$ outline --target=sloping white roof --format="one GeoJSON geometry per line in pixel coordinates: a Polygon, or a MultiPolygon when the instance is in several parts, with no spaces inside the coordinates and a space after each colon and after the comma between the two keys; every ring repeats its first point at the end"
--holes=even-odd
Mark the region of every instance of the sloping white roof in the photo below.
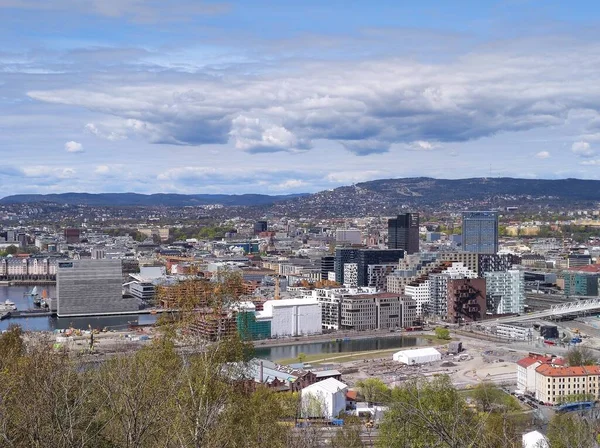
{"type": "Polygon", "coordinates": [[[548,442],[544,435],[537,431],[533,431],[522,435],[523,448],[548,448],[549,446],[548,442]]]}
{"type": "Polygon", "coordinates": [[[139,274],[141,278],[151,280],[160,278],[166,276],[165,268],[163,267],[145,266],[141,266],[139,274]]]}
{"type": "Polygon", "coordinates": [[[340,391],[344,391],[349,387],[345,384],[333,378],[328,378],[328,379],[315,383],[302,389],[302,392],[309,392],[315,390],[322,390],[329,393],[334,394],[340,391]]]}
{"type": "Polygon", "coordinates": [[[442,355],[439,351],[432,347],[426,347],[424,348],[407,350],[403,350],[395,353],[395,355],[404,354],[410,357],[422,357],[434,355],[442,355]]]}

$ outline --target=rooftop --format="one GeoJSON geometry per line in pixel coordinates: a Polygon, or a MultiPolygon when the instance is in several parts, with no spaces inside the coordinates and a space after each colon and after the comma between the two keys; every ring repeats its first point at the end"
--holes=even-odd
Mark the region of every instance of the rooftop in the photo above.
{"type": "Polygon", "coordinates": [[[536,372],[544,376],[558,377],[575,376],[600,375],[600,366],[581,366],[567,367],[559,366],[561,367],[554,366],[547,364],[543,364],[536,368],[536,372]]]}

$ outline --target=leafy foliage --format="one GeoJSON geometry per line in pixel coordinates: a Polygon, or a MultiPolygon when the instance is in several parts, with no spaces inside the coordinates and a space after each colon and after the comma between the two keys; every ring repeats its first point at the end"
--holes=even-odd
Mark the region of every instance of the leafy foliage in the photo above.
{"type": "Polygon", "coordinates": [[[436,328],[435,329],[435,334],[438,339],[446,340],[450,340],[451,339],[450,335],[450,331],[447,329],[442,327],[438,327],[436,328]]]}
{"type": "Polygon", "coordinates": [[[589,348],[585,347],[577,346],[568,351],[567,356],[567,363],[571,366],[582,366],[597,365],[598,360],[589,348]]]}
{"type": "Polygon", "coordinates": [[[360,393],[365,400],[370,403],[384,403],[388,401],[390,397],[390,391],[383,381],[378,378],[369,378],[367,379],[358,381],[356,384],[358,388],[360,393]]]}
{"type": "Polygon", "coordinates": [[[597,423],[591,421],[573,414],[556,414],[552,419],[549,424],[547,435],[548,440],[552,448],[591,448],[596,447],[595,435],[598,430],[597,423]]]}

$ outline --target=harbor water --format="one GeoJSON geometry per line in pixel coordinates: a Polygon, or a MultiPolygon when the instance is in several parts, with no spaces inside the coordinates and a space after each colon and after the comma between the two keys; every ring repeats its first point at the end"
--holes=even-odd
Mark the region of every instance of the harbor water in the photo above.
{"type": "Polygon", "coordinates": [[[428,345],[428,340],[414,336],[395,336],[393,337],[356,339],[348,340],[334,340],[325,342],[305,343],[272,347],[256,347],[255,351],[255,355],[260,358],[268,359],[274,361],[295,358],[301,353],[308,355],[315,354],[325,354],[369,351],[421,346],[428,345]]]}
{"type": "MultiPolygon", "coordinates": [[[[137,315],[111,316],[85,317],[71,317],[63,318],[44,316],[23,317],[15,318],[13,317],[0,321],[0,331],[5,330],[11,325],[20,325],[24,331],[52,331],[59,329],[75,328],[85,330],[89,328],[100,329],[107,328],[111,330],[125,329],[130,325],[141,325],[154,323],[157,319],[157,315],[142,314],[137,315]]],[[[15,303],[18,311],[24,311],[30,309],[35,309],[33,299],[29,294],[34,286],[2,286],[0,288],[0,302],[3,303],[7,300],[15,303]]],[[[41,296],[43,289],[47,290],[48,297],[55,297],[56,293],[56,288],[52,285],[38,285],[37,290],[41,296]]]]}

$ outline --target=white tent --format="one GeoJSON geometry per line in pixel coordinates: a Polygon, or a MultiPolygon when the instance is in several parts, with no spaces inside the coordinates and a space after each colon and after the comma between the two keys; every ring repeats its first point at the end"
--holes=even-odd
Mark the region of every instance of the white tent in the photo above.
{"type": "Polygon", "coordinates": [[[533,431],[522,435],[523,448],[549,448],[548,441],[544,435],[537,431],[533,431]]]}
{"type": "Polygon", "coordinates": [[[432,347],[420,348],[422,349],[405,350],[397,352],[393,355],[393,360],[404,364],[411,365],[420,364],[430,362],[437,361],[441,359],[441,353],[432,347]]]}

